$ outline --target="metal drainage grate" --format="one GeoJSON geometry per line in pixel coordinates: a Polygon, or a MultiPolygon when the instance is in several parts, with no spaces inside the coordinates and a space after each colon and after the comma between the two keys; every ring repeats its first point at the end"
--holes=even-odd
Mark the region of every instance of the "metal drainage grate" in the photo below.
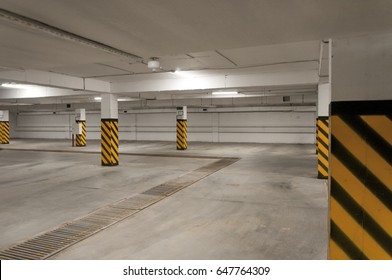
{"type": "Polygon", "coordinates": [[[164,183],[166,184],[162,184],[148,190],[142,193],[143,194],[147,195],[164,196],[168,196],[176,192],[182,188],[184,188],[180,185],[175,185],[164,183]]]}
{"type": "Polygon", "coordinates": [[[14,245],[7,249],[0,252],[0,259],[5,260],[21,260],[46,259],[92,235],[124,219],[190,185],[239,160],[238,158],[226,158],[207,165],[187,174],[152,188],[144,192],[125,199],[97,210],[83,217],[62,225],[55,229],[18,244],[14,245]]]}
{"type": "Polygon", "coordinates": [[[119,208],[130,209],[137,210],[141,210],[159,201],[165,197],[159,196],[142,194],[138,194],[134,196],[123,200],[117,203],[111,205],[112,207],[119,208]]]}
{"type": "Polygon", "coordinates": [[[74,244],[124,219],[137,212],[139,210],[127,209],[120,209],[109,206],[98,210],[84,217],[63,225],[58,228],[21,243],[13,246],[6,250],[0,252],[0,259],[6,260],[8,259],[21,260],[25,259],[29,260],[38,259],[45,259],[74,244]]]}
{"type": "Polygon", "coordinates": [[[240,159],[237,158],[225,158],[204,166],[194,171],[197,172],[209,172],[210,174],[219,171],[219,170],[228,166],[234,163],[240,159]]]}

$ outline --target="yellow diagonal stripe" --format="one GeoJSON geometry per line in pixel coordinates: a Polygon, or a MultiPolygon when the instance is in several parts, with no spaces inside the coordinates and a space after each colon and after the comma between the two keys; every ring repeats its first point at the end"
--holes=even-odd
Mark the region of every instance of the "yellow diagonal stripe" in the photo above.
{"type": "MultiPolygon", "coordinates": [[[[327,168],[329,167],[328,163],[324,158],[323,156],[319,155],[318,160],[319,160],[323,163],[326,168],[327,168]]],[[[319,170],[322,168],[324,170],[321,166],[320,164],[319,166],[319,170]]],[[[328,174],[328,170],[325,170],[327,174],[328,174]]]]}
{"type": "Polygon", "coordinates": [[[110,123],[108,126],[106,123],[102,123],[101,128],[102,131],[108,135],[112,134],[111,133],[110,123]]]}
{"type": "Polygon", "coordinates": [[[392,167],[357,134],[343,121],[339,117],[335,117],[333,124],[334,128],[333,135],[342,143],[346,143],[350,146],[346,146],[355,157],[360,161],[381,181],[392,191],[392,167]]]}
{"type": "Polygon", "coordinates": [[[321,131],[325,131],[323,132],[328,135],[329,133],[329,129],[325,124],[320,121],[319,124],[319,135],[322,135],[321,131]]]}
{"type": "Polygon", "coordinates": [[[318,140],[324,142],[328,147],[329,139],[326,137],[319,131],[318,140]]]}
{"type": "Polygon", "coordinates": [[[105,164],[109,164],[109,163],[105,158],[104,156],[101,156],[101,161],[105,164]]]}
{"type": "Polygon", "coordinates": [[[331,238],[329,241],[329,247],[330,245],[329,252],[329,259],[336,260],[350,260],[350,258],[331,238]]]}
{"type": "Polygon", "coordinates": [[[318,170],[323,176],[328,177],[328,171],[327,171],[322,167],[319,165],[318,166],[318,170]]]}
{"type": "Polygon", "coordinates": [[[382,137],[387,141],[387,142],[392,143],[392,122],[388,117],[380,115],[381,116],[359,116],[382,137]]]}
{"type": "Polygon", "coordinates": [[[102,147],[101,152],[109,161],[111,157],[110,156],[107,151],[107,149],[103,149],[102,147]]]}
{"type": "Polygon", "coordinates": [[[332,196],[330,199],[330,217],[337,225],[350,239],[368,258],[373,260],[380,259],[390,259],[389,255],[357,222],[353,219],[335,199],[332,196]]]}
{"type": "Polygon", "coordinates": [[[111,142],[108,136],[109,136],[109,134],[103,133],[101,133],[101,136],[105,139],[108,144],[112,143],[111,142]]]}
{"type": "Polygon", "coordinates": [[[336,157],[332,155],[331,158],[331,172],[334,178],[353,199],[380,225],[391,237],[392,235],[392,213],[379,199],[370,192],[368,188],[364,185],[342,164],[336,157]]]}
{"type": "Polygon", "coordinates": [[[320,142],[318,146],[320,148],[318,149],[328,157],[329,153],[329,152],[320,142]]]}

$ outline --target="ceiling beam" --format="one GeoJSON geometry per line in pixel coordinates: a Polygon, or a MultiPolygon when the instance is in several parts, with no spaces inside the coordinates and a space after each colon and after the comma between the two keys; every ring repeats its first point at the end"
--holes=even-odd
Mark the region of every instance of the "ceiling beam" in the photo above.
{"type": "Polygon", "coordinates": [[[0,19],[16,24],[20,25],[24,27],[48,34],[54,37],[70,41],[87,46],[115,55],[127,58],[135,62],[139,62],[142,61],[142,58],[138,56],[121,50],[97,41],[92,40],[70,32],[64,30],[47,24],[37,20],[20,15],[4,9],[0,9],[0,19]]]}
{"type": "Polygon", "coordinates": [[[306,71],[299,71],[268,73],[258,73],[245,75],[235,74],[226,75],[222,74],[212,74],[208,76],[180,77],[172,79],[161,77],[158,74],[153,77],[137,81],[118,83],[111,83],[111,93],[127,93],[156,92],[190,90],[200,90],[227,89],[250,87],[292,86],[297,85],[317,85],[319,80],[318,74],[317,70],[308,70],[306,71]]]}
{"type": "Polygon", "coordinates": [[[67,75],[50,72],[35,70],[21,70],[19,71],[0,71],[0,82],[13,82],[25,84],[29,84],[46,86],[77,90],[97,92],[110,93],[110,83],[96,79],[76,77],[67,75]]]}

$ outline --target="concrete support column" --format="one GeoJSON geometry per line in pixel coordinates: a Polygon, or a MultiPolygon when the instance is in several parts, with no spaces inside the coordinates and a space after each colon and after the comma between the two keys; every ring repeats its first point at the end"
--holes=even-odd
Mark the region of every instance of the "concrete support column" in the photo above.
{"type": "Polygon", "coordinates": [[[177,150],[186,150],[187,148],[187,106],[182,106],[184,107],[177,107],[176,122],[176,144],[177,150]]]}
{"type": "Polygon", "coordinates": [[[85,109],[76,109],[75,114],[76,112],[75,118],[75,122],[78,126],[78,132],[76,135],[76,146],[78,147],[82,147],[86,146],[86,116],[85,109]]]}
{"type": "Polygon", "coordinates": [[[9,111],[7,110],[3,111],[0,111],[0,144],[9,144],[10,142],[10,134],[9,115],[9,111]]]}
{"type": "Polygon", "coordinates": [[[392,260],[392,254],[392,95],[391,63],[387,58],[392,57],[392,33],[341,39],[336,40],[333,59],[334,70],[332,84],[332,94],[330,128],[330,181],[329,214],[330,220],[329,259],[377,259],[392,260]]]}
{"type": "Polygon", "coordinates": [[[118,151],[119,147],[118,128],[118,102],[116,96],[112,94],[102,94],[101,105],[101,162],[103,166],[114,166],[119,164],[119,158],[118,151]]]}
{"type": "Polygon", "coordinates": [[[318,155],[318,179],[328,179],[329,163],[329,108],[331,100],[331,87],[329,83],[325,84],[319,84],[318,89],[318,115],[316,125],[317,126],[316,147],[318,155]]]}

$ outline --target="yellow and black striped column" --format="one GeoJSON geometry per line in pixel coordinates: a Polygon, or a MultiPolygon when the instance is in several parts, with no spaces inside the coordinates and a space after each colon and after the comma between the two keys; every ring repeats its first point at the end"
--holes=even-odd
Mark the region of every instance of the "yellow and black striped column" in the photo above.
{"type": "Polygon", "coordinates": [[[318,154],[318,118],[316,118],[316,154],[318,154]]]}
{"type": "Polygon", "coordinates": [[[118,150],[119,146],[118,135],[118,119],[101,119],[101,161],[103,166],[114,166],[119,164],[119,159],[118,150]]]}
{"type": "Polygon", "coordinates": [[[177,130],[176,136],[177,134],[176,144],[177,150],[186,150],[187,148],[187,120],[177,120],[176,125],[176,132],[177,130]]]}
{"type": "Polygon", "coordinates": [[[9,144],[10,142],[10,135],[9,128],[10,130],[9,122],[10,121],[0,121],[0,144],[9,144]]]}
{"type": "Polygon", "coordinates": [[[330,206],[329,210],[330,220],[329,259],[392,259],[392,100],[387,101],[372,101],[332,102],[331,109],[332,114],[331,121],[330,198],[330,206]]]}
{"type": "Polygon", "coordinates": [[[329,117],[323,117],[319,116],[317,119],[317,143],[318,165],[318,178],[321,179],[327,179],[328,177],[329,157],[329,117]]]}
{"type": "Polygon", "coordinates": [[[82,126],[82,134],[76,134],[76,146],[81,147],[86,146],[86,121],[76,121],[76,123],[80,123],[82,126]]]}

